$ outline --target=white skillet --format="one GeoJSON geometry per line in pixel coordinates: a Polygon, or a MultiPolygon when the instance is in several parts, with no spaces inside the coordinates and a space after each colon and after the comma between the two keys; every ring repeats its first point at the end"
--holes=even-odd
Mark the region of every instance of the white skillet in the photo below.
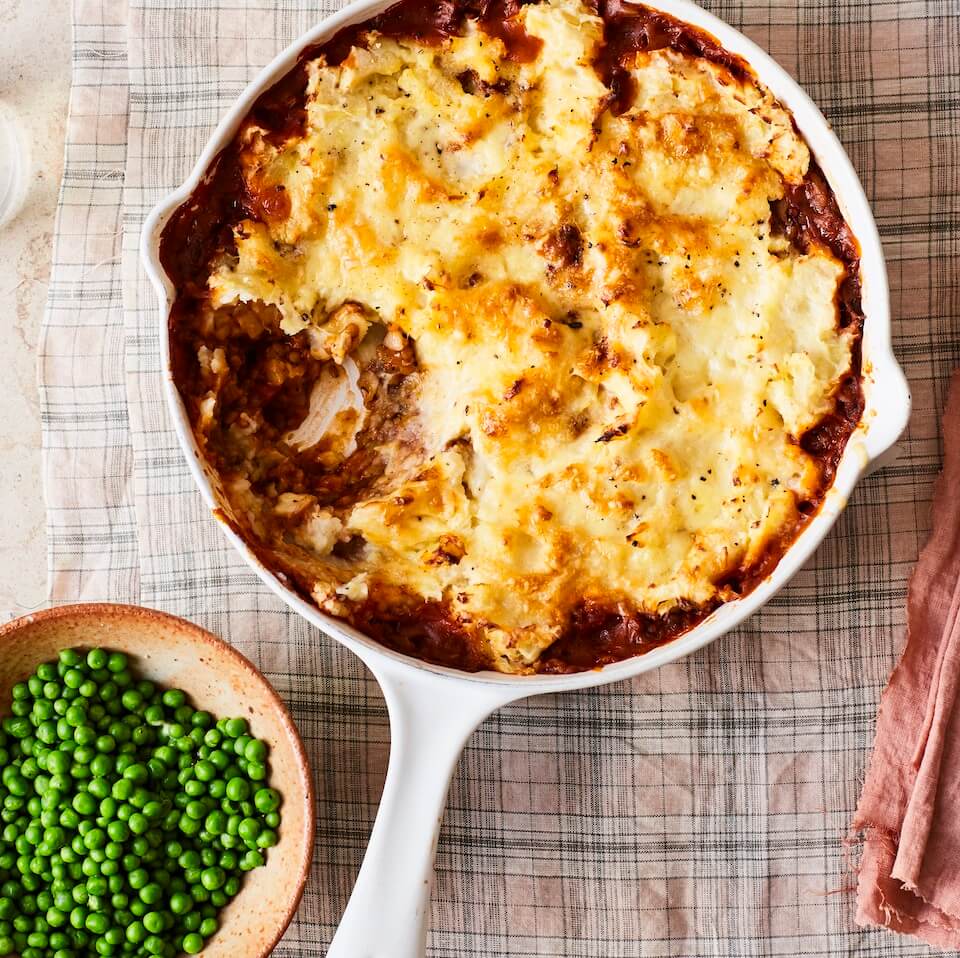
{"type": "MultiPolygon", "coordinates": [[[[684,636],[643,656],[584,673],[563,676],[523,677],[489,673],[467,674],[396,654],[302,600],[259,563],[246,544],[224,523],[224,533],[267,586],[301,616],[360,656],[379,681],[389,710],[392,748],[380,807],[355,889],[330,949],[328,958],[420,958],[424,952],[436,844],[451,775],[468,737],[483,720],[502,705],[536,694],[574,690],[627,679],[698,650],[737,625],[780,590],[821,542],[844,507],[857,480],[890,449],[906,425],[911,404],[906,380],[892,353],[887,278],[880,241],[864,192],[845,152],[823,116],[790,76],[750,40],[688,0],[650,0],[649,5],[705,30],[750,64],[760,79],[790,110],[835,193],[842,211],[861,245],[864,313],[863,362],[866,412],[843,454],[834,483],[819,512],[765,581],[743,598],[725,605],[684,636]]],[[[212,511],[220,507],[213,478],[204,470],[183,405],[171,378],[167,322],[175,291],[159,260],[159,236],[169,216],[192,193],[216,154],[228,144],[257,97],[288,72],[306,46],[323,42],[344,26],[363,21],[387,8],[393,0],[356,0],[290,45],[248,87],[219,124],[186,182],[151,211],[142,231],[142,262],[159,296],[165,390],[177,434],[203,498],[212,511]]]]}

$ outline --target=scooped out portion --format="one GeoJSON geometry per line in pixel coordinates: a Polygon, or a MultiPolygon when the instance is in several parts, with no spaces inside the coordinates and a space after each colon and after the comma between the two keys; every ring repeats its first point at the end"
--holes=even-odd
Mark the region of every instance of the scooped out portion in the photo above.
{"type": "Polygon", "coordinates": [[[581,670],[637,654],[680,634],[767,574],[819,506],[861,411],[859,249],[790,115],[739,60],[707,35],[647,8],[557,0],[482,8],[450,2],[430,14],[406,0],[382,16],[306,53],[296,71],[261,100],[205,182],[166,227],[163,256],[180,292],[171,323],[175,376],[205,458],[218,477],[231,520],[265,562],[323,609],[399,650],[442,664],[519,673],[581,670]]]}

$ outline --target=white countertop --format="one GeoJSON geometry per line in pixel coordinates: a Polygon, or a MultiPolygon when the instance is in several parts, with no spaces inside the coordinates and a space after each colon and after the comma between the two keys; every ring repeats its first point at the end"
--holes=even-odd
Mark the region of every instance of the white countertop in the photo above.
{"type": "Polygon", "coordinates": [[[3,373],[0,377],[0,509],[4,517],[0,525],[0,617],[33,610],[44,602],[46,591],[46,542],[40,454],[40,411],[36,379],[36,349],[47,291],[56,203],[63,164],[63,149],[70,79],[70,6],[68,0],[0,0],[0,98],[17,113],[31,153],[28,191],[21,212],[0,231],[0,351],[3,373]]]}

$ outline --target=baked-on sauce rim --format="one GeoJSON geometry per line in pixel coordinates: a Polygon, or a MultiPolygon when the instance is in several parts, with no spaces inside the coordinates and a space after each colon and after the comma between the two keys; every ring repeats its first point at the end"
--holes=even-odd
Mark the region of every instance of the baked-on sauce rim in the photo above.
{"type": "MultiPolygon", "coordinates": [[[[818,492],[800,505],[799,520],[768,545],[759,560],[727,584],[734,594],[745,595],[772,572],[782,556],[820,508],[846,444],[863,413],[861,338],[864,318],[860,298],[860,250],[827,182],[813,158],[802,184],[788,187],[784,199],[772,207],[772,223],[800,252],[817,243],[829,249],[847,270],[837,295],[839,325],[854,332],[849,373],[837,384],[832,409],[800,438],[802,449],[819,463],[821,479],[818,492]]],[[[195,426],[198,397],[191,392],[193,352],[185,321],[196,302],[206,295],[206,271],[214,254],[231,246],[233,225],[244,219],[258,220],[286,199],[281,195],[252,195],[239,169],[238,136],[214,160],[205,178],[169,219],[160,241],[160,259],[178,293],[169,318],[172,375],[195,426]]],[[[536,57],[541,40],[526,33],[516,17],[521,5],[517,0],[443,0],[433,5],[420,0],[402,0],[364,23],[344,28],[326,42],[307,47],[289,73],[257,99],[248,118],[280,140],[304,129],[308,61],[322,54],[330,65],[339,64],[371,28],[389,37],[415,39],[427,45],[459,33],[466,19],[473,19],[504,42],[508,58],[521,62],[536,57]]],[[[677,607],[665,615],[638,613],[623,615],[619,610],[583,601],[564,632],[540,657],[537,672],[564,673],[595,668],[643,653],[683,634],[704,619],[719,603],[690,608],[677,607]]],[[[750,66],[707,33],[654,9],[613,0],[597,0],[597,12],[604,20],[604,46],[594,66],[610,91],[608,109],[616,115],[630,108],[633,81],[622,63],[635,52],[669,48],[721,64],[738,76],[755,78],[750,66]]],[[[399,614],[395,608],[385,613],[372,598],[351,611],[350,624],[386,646],[429,662],[475,672],[491,666],[464,635],[445,603],[419,600],[399,614]]],[[[311,602],[309,587],[277,552],[221,512],[263,563],[311,602]]]]}

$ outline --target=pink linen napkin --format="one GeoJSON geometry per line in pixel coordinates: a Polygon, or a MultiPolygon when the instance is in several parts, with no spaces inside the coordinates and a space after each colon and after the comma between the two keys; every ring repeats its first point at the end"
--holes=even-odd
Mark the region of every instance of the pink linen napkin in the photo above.
{"type": "Polygon", "coordinates": [[[873,924],[918,937],[934,945],[960,950],[960,709],[956,708],[960,687],[960,369],[953,376],[943,421],[944,468],[934,492],[931,536],[921,555],[909,586],[907,645],[881,700],[874,751],[852,827],[864,836],[857,895],[857,923],[873,924]]]}

